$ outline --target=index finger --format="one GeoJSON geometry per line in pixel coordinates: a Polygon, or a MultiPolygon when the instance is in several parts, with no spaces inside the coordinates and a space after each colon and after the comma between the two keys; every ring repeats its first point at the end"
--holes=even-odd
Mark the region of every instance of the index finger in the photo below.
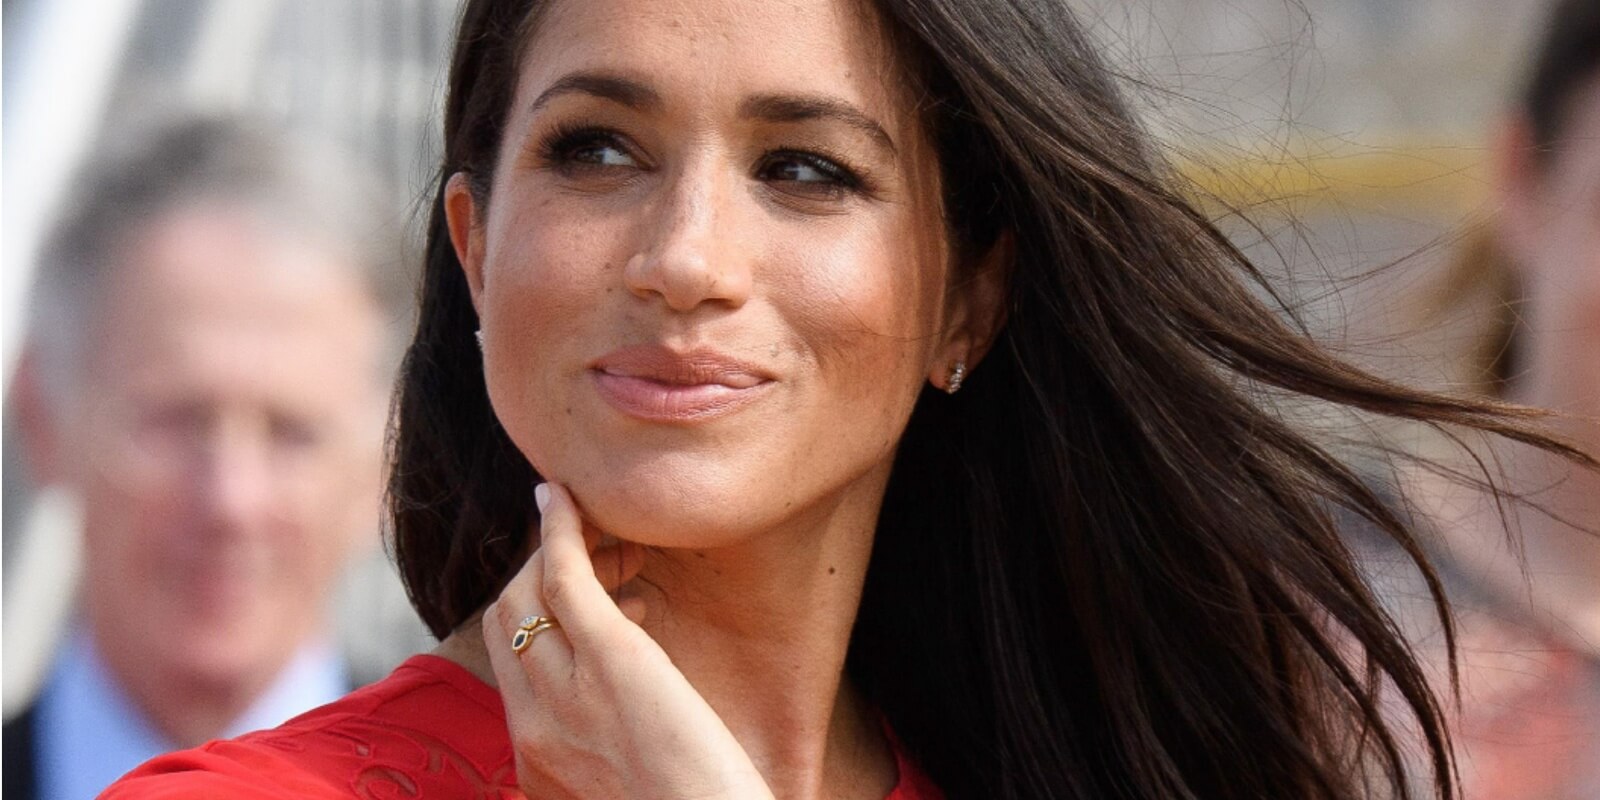
{"type": "Polygon", "coordinates": [[[630,624],[595,574],[590,553],[600,540],[597,532],[587,535],[570,493],[557,484],[547,483],[536,487],[536,498],[541,508],[541,530],[544,572],[541,583],[544,600],[549,611],[560,623],[575,651],[605,635],[621,623],[630,624]]]}

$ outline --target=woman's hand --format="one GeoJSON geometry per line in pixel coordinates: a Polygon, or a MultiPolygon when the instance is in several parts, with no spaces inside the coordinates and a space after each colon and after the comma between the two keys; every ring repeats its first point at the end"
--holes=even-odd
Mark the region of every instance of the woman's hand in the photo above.
{"type": "Polygon", "coordinates": [[[484,639],[505,706],[521,790],[535,800],[614,798],[768,798],[773,797],[751,760],[717,715],[636,621],[643,609],[637,599],[618,605],[608,593],[636,575],[643,561],[639,546],[627,543],[600,548],[598,534],[587,533],[569,493],[553,483],[536,489],[541,511],[541,546],[483,616],[484,639]],[[560,627],[540,632],[521,654],[514,653],[510,642],[524,619],[540,614],[556,618],[560,627]]]}

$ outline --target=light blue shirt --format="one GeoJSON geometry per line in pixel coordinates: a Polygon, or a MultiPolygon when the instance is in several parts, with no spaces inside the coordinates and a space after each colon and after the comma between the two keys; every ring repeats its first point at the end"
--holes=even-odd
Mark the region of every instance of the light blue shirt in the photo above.
{"type": "MultiPolygon", "coordinates": [[[[81,630],[70,636],[38,699],[35,721],[36,773],[40,798],[44,800],[89,800],[128,771],[155,756],[177,749],[155,728],[111,676],[89,636],[81,630]]],[[[266,692],[221,734],[223,739],[255,730],[274,727],[305,710],[333,701],[349,690],[348,678],[339,658],[327,644],[317,643],[302,648],[266,692]]]]}

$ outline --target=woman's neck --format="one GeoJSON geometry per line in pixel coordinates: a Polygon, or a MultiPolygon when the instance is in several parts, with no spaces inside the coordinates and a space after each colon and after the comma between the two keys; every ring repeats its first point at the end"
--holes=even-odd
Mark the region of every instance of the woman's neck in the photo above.
{"type": "MultiPolygon", "coordinates": [[[[778,797],[883,797],[895,782],[894,756],[885,741],[874,710],[844,679],[845,658],[869,562],[883,480],[878,480],[801,519],[733,546],[712,550],[649,550],[641,574],[622,591],[642,597],[647,610],[642,624],[736,736],[778,797]]],[[[476,620],[445,641],[436,653],[458,661],[493,684],[476,620]]]]}
{"type": "Polygon", "coordinates": [[[641,577],[648,611],[643,624],[744,745],[779,797],[833,796],[821,791],[832,761],[872,754],[871,742],[882,742],[873,714],[842,680],[846,654],[870,556],[877,507],[852,509],[846,503],[817,519],[799,522],[786,530],[768,532],[735,547],[712,551],[658,551],[648,556],[641,577]]]}

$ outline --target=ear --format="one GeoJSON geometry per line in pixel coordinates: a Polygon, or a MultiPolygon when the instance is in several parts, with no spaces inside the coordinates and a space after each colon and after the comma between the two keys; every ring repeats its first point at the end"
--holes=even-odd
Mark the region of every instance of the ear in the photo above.
{"type": "Polygon", "coordinates": [[[444,199],[444,211],[452,246],[461,265],[468,283],[472,302],[475,309],[481,309],[480,300],[483,284],[483,262],[484,254],[483,231],[480,205],[471,188],[470,176],[465,172],[456,172],[447,180],[444,199]]]}
{"type": "Polygon", "coordinates": [[[1539,237],[1543,215],[1539,201],[1541,178],[1533,133],[1530,124],[1520,114],[1504,123],[1491,142],[1492,184],[1496,211],[1493,221],[1495,237],[1510,258],[1512,270],[1520,270],[1535,259],[1530,257],[1539,237]]]}
{"type": "Polygon", "coordinates": [[[962,365],[963,377],[973,371],[986,355],[1006,320],[1006,301],[1015,258],[1015,238],[1012,231],[1004,230],[976,263],[963,266],[964,274],[951,288],[948,301],[948,325],[929,372],[930,383],[946,391],[953,391],[952,377],[956,364],[962,365]]]}
{"type": "Polygon", "coordinates": [[[21,454],[30,481],[38,488],[64,482],[68,476],[64,473],[62,460],[64,447],[61,419],[57,416],[64,410],[60,404],[52,403],[49,389],[45,383],[39,356],[34,346],[29,346],[21,353],[13,373],[8,401],[17,426],[16,431],[22,441],[21,454]]]}

